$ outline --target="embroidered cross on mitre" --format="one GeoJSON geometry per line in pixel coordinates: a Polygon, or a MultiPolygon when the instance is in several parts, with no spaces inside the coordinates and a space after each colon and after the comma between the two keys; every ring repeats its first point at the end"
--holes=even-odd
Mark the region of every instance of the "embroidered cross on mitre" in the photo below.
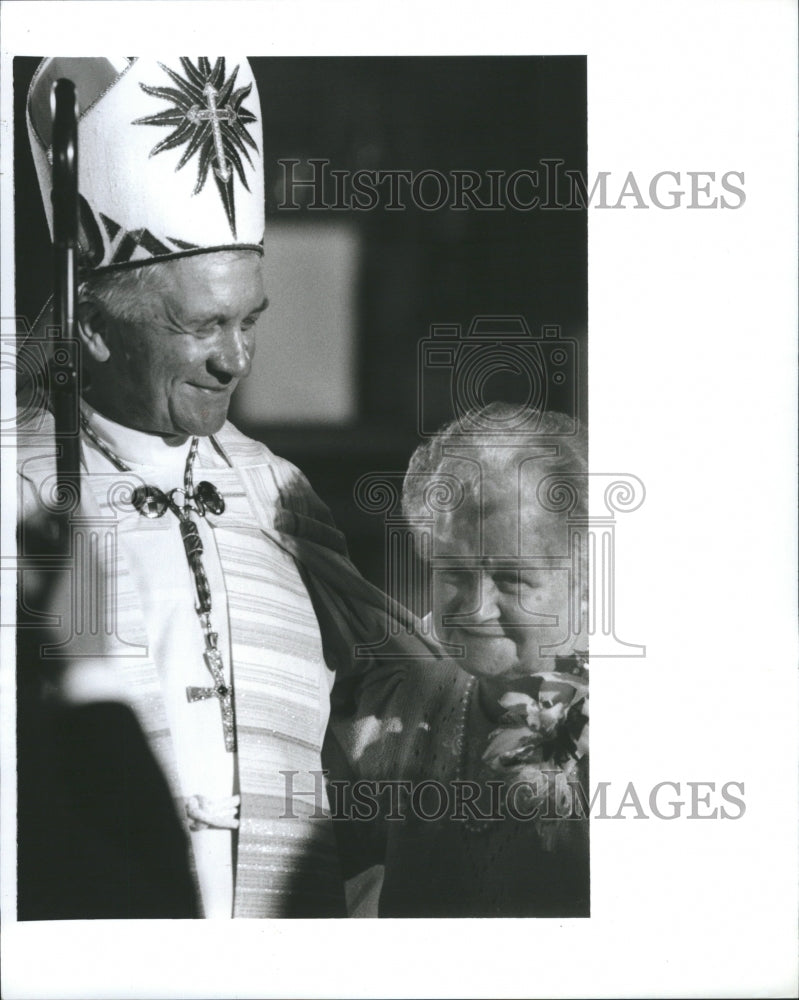
{"type": "Polygon", "coordinates": [[[242,156],[253,167],[247,146],[257,151],[257,144],[245,127],[257,117],[242,104],[251,91],[252,85],[234,89],[239,66],[226,78],[225,57],[218,58],[212,67],[208,57],[200,57],[196,66],[187,57],[179,59],[186,77],[162,63],[158,64],[175,84],[177,88],[139,84],[146,94],[172,102],[173,106],[156,114],[134,120],[133,124],[146,125],[174,126],[174,131],[151,150],[151,156],[188,143],[175,169],[180,170],[195,154],[198,159],[198,172],[194,195],[204,188],[211,167],[233,236],[236,237],[234,190],[234,176],[238,176],[245,189],[249,191],[242,156]]]}

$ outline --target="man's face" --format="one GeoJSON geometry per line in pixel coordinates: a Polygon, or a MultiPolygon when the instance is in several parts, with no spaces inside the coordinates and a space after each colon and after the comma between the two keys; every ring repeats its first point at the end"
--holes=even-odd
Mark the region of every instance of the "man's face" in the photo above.
{"type": "Polygon", "coordinates": [[[106,340],[111,356],[104,364],[96,394],[98,408],[107,416],[124,425],[160,435],[209,435],[218,431],[226,419],[232,393],[250,369],[255,348],[253,326],[266,305],[260,257],[255,252],[237,255],[222,251],[171,261],[161,279],[143,291],[137,322],[110,322],[106,340]]]}
{"type": "Polygon", "coordinates": [[[541,648],[569,640],[569,645],[558,648],[558,656],[571,651],[576,627],[570,618],[570,584],[567,525],[564,518],[522,508],[521,519],[512,510],[500,505],[483,517],[483,550],[481,554],[476,516],[458,512],[444,533],[436,538],[434,548],[432,596],[435,631],[439,640],[464,646],[466,655],[455,659],[464,670],[476,676],[507,679],[554,669],[554,651],[541,648]],[[464,568],[442,568],[444,560],[463,563],[464,568]],[[517,555],[520,536],[523,556],[517,555]]]}

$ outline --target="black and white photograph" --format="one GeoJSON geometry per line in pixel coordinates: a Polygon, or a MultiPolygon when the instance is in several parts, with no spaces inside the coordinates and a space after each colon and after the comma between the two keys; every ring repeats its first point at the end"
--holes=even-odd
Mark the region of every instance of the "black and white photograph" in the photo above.
{"type": "Polygon", "coordinates": [[[796,986],[796,47],[792,4],[697,4],[429,5],[375,12],[358,3],[20,3],[3,3],[2,64],[2,852],[5,996],[779,996],[796,986]],[[667,10],[696,21],[681,32],[667,10]]]}

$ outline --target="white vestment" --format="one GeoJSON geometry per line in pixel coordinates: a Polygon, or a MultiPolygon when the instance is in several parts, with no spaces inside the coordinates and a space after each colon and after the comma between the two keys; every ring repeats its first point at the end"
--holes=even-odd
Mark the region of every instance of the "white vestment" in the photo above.
{"type": "MultiPolygon", "coordinates": [[[[86,435],[82,435],[82,513],[91,527],[80,529],[88,540],[95,522],[106,549],[99,571],[113,591],[113,633],[98,654],[88,651],[98,644],[85,631],[69,682],[78,700],[127,700],[137,713],[174,793],[178,812],[187,823],[183,801],[196,795],[212,801],[242,794],[240,832],[217,828],[191,831],[193,862],[205,917],[292,915],[314,915],[318,892],[320,913],[336,911],[336,885],[341,885],[328,821],[317,817],[329,804],[316,778],[330,708],[329,695],[335,675],[325,662],[318,622],[296,560],[270,528],[282,502],[302,479],[295,468],[226,425],[216,440],[201,438],[193,470],[194,485],[205,480],[217,486],[227,505],[223,515],[192,516],[198,526],[212,602],[211,620],[235,703],[237,753],[226,751],[218,698],[189,702],[186,687],[211,688],[214,683],[203,657],[205,649],[193,575],[189,567],[176,516],[171,510],[155,520],[145,517],[130,505],[131,488],[145,483],[167,492],[182,487],[190,440],[177,443],[115,424],[82,404],[93,432],[131,472],[123,472],[86,435]],[[109,531],[115,535],[116,553],[108,556],[109,531]]],[[[30,460],[22,450],[23,518],[46,505],[49,486],[46,437],[43,451],[36,447],[30,460]]],[[[62,613],[93,573],[76,569],[71,588],[65,588],[62,613]]]]}
{"type": "MultiPolygon", "coordinates": [[[[203,660],[204,645],[201,624],[195,610],[196,597],[194,579],[187,560],[175,515],[169,510],[160,519],[149,519],[134,511],[120,517],[118,537],[140,595],[150,653],[157,666],[176,756],[177,770],[184,797],[199,795],[214,799],[236,795],[235,755],[224,750],[220,706],[216,698],[190,703],[186,696],[187,686],[209,687],[212,681],[203,660]]],[[[162,438],[116,424],[84,405],[84,412],[93,430],[106,446],[146,483],[166,491],[182,486],[191,440],[175,445],[162,438]]],[[[225,829],[203,829],[190,833],[205,917],[232,917],[233,892],[232,833],[225,829]]],[[[205,520],[195,516],[204,548],[202,558],[212,594],[211,620],[219,638],[218,647],[224,661],[226,681],[230,684],[230,646],[227,594],[214,534],[205,520]]],[[[115,467],[91,440],[84,438],[84,455],[88,474],[109,475],[115,467]]],[[[194,470],[195,484],[204,478],[199,453],[194,470]]]]}

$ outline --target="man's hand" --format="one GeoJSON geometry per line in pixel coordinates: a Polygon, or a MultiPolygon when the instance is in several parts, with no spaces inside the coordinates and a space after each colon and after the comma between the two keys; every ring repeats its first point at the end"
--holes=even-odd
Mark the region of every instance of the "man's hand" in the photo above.
{"type": "Polygon", "coordinates": [[[226,797],[214,798],[198,795],[185,798],[185,807],[191,832],[208,829],[239,829],[239,819],[240,795],[226,797]]]}

